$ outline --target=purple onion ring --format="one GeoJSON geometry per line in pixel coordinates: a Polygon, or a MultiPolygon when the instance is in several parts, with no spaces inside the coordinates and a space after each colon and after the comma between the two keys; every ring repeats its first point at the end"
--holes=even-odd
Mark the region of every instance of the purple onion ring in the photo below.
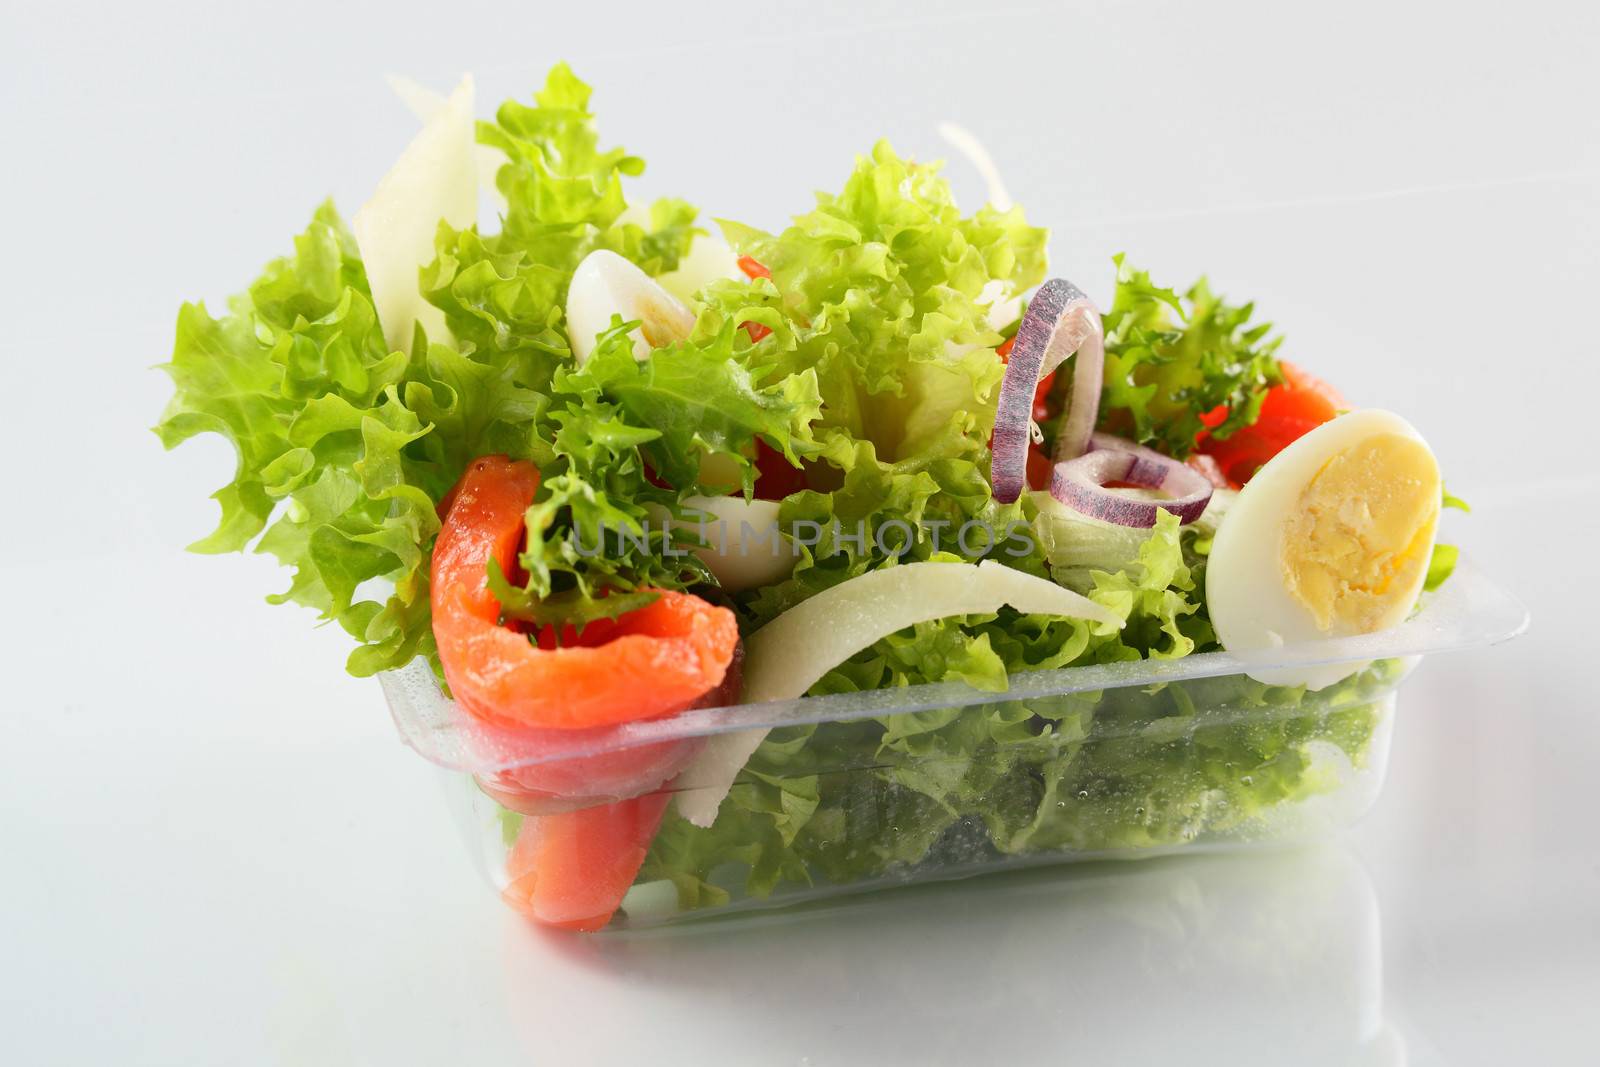
{"type": "Polygon", "coordinates": [[[1000,389],[993,437],[991,477],[994,497],[1000,503],[1013,503],[1023,491],[1034,393],[1040,380],[1073,354],[1077,353],[1069,407],[1057,441],[1056,460],[1073,459],[1088,449],[1097,416],[1103,381],[1104,350],[1102,318],[1086,294],[1064,279],[1052,279],[1044,283],[1031,298],[1018,330],[1000,389]]]}
{"type": "Polygon", "coordinates": [[[1203,474],[1181,462],[1128,441],[1108,435],[1095,434],[1091,443],[1094,451],[1055,465],[1049,491],[1056,500],[1090,517],[1118,525],[1140,528],[1154,527],[1160,510],[1173,511],[1183,525],[1199,519],[1211,499],[1213,487],[1203,474]],[[1108,482],[1123,482],[1163,492],[1172,499],[1156,500],[1132,499],[1105,488],[1108,482]]]}

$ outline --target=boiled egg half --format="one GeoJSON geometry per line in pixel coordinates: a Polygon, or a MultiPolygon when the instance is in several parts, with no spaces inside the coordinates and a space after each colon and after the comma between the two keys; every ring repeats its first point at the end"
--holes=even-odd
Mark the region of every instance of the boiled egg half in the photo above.
{"type": "MultiPolygon", "coordinates": [[[[1432,552],[1441,505],[1441,482],[1437,459],[1419,433],[1405,419],[1384,410],[1364,410],[1344,414],[1300,437],[1262,467],[1239,493],[1216,532],[1206,571],[1206,592],[1212,624],[1223,648],[1235,652],[1269,649],[1300,642],[1364,634],[1392,627],[1409,616],[1422,590],[1432,552]]],[[[1325,688],[1362,669],[1362,663],[1247,671],[1250,676],[1269,684],[1325,688]]]]}
{"type": "Polygon", "coordinates": [[[609,250],[596,250],[585,257],[575,269],[569,288],[566,310],[567,325],[572,352],[580,366],[596,348],[597,336],[610,327],[614,316],[641,323],[630,335],[636,360],[645,361],[653,350],[687,338],[695,325],[695,316],[689,307],[630,261],[609,250]]]}

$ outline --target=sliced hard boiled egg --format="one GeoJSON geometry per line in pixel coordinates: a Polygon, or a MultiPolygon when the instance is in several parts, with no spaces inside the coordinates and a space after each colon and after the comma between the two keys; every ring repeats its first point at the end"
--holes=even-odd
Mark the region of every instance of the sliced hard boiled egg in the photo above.
{"type": "MultiPolygon", "coordinates": [[[[1264,465],[1237,495],[1217,530],[1206,571],[1206,594],[1212,623],[1222,647],[1234,652],[1268,649],[1294,643],[1370,633],[1398,625],[1413,610],[1425,580],[1441,506],[1441,479],[1436,459],[1423,438],[1402,418],[1386,411],[1368,410],[1344,414],[1301,437],[1264,465]]],[[[1267,683],[1321,689],[1355,673],[1365,664],[1345,664],[1249,671],[1250,676],[1267,683]]]]}
{"type": "Polygon", "coordinates": [[[627,259],[609,250],[596,250],[585,257],[576,268],[571,281],[566,308],[567,326],[573,353],[579,364],[585,362],[596,346],[596,337],[610,328],[613,316],[642,324],[631,333],[635,358],[643,362],[653,350],[687,338],[696,320],[693,311],[627,259]]]}
{"type": "MultiPolygon", "coordinates": [[[[699,290],[714,280],[742,280],[747,277],[738,266],[738,256],[724,240],[706,233],[700,232],[693,235],[687,250],[675,269],[658,275],[655,280],[662,287],[686,304],[691,304],[699,290]]],[[[616,220],[616,224],[634,224],[648,231],[652,223],[652,207],[639,203],[628,206],[616,220]]]]}
{"type": "Polygon", "coordinates": [[[689,496],[683,502],[690,513],[700,513],[701,523],[687,525],[707,543],[692,550],[707,566],[725,590],[737,592],[778,582],[792,573],[798,557],[798,547],[780,532],[778,501],[748,500],[741,496],[689,496]]]}

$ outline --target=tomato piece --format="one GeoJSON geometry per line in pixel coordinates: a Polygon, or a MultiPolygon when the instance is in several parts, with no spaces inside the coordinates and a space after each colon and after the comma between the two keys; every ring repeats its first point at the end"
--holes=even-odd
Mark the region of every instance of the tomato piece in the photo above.
{"type": "Polygon", "coordinates": [[[1280,450],[1282,446],[1261,436],[1240,430],[1226,440],[1205,442],[1205,454],[1210,455],[1230,485],[1235,488],[1242,486],[1254,473],[1280,450]]]}
{"type": "Polygon", "coordinates": [[[601,929],[611,920],[642,865],[672,794],[657,792],[630,799],[565,812],[525,817],[506,862],[508,882],[501,895],[508,904],[543,924],[586,933],[601,929]]]}
{"type": "Polygon", "coordinates": [[[500,605],[487,588],[487,565],[492,559],[511,574],[524,534],[524,514],[539,484],[538,471],[529,463],[491,455],[469,464],[435,543],[431,571],[432,626],[443,670],[458,705],[480,718],[505,725],[568,729],[603,726],[675,713],[723,681],[739,640],[734,614],[690,594],[659,589],[658,600],[615,619],[591,623],[573,644],[550,649],[535,647],[525,635],[499,624],[500,605]]]}
{"type": "Polygon", "coordinates": [[[756,460],[757,476],[755,484],[755,496],[764,500],[781,500],[807,487],[804,471],[792,465],[783,454],[758,439],[756,450],[756,460]]]}
{"type": "MultiPolygon", "coordinates": [[[[771,270],[752,257],[746,255],[738,258],[737,266],[751,280],[762,278],[771,279],[771,270]]],[[[759,323],[746,321],[740,325],[749,335],[752,342],[758,343],[772,333],[771,328],[759,323]]]]}
{"type": "Polygon", "coordinates": [[[1285,382],[1267,390],[1257,421],[1223,439],[1211,438],[1209,432],[1227,419],[1228,408],[1220,406],[1202,415],[1201,420],[1207,428],[1195,436],[1198,451],[1212,457],[1223,474],[1234,487],[1242,485],[1263,465],[1295,440],[1333,418],[1348,405],[1334,387],[1285,361],[1279,361],[1285,382]]]}
{"type": "Polygon", "coordinates": [[[1025,462],[1025,475],[1028,486],[1034,490],[1048,489],[1051,480],[1054,464],[1038,445],[1030,445],[1025,462]]]}
{"type": "Polygon", "coordinates": [[[1348,408],[1348,404],[1336,388],[1287,361],[1279,361],[1284,380],[1284,384],[1269,389],[1263,404],[1263,414],[1312,420],[1317,425],[1332,419],[1342,410],[1348,408]]]}
{"type": "Polygon", "coordinates": [[[643,462],[643,476],[649,483],[658,488],[670,490],[674,488],[650,466],[648,462],[643,462]]]}

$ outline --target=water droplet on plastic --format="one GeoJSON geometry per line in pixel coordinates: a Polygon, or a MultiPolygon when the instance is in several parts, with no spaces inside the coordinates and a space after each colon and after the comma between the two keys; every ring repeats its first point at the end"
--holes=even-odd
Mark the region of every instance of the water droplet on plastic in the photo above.
{"type": "Polygon", "coordinates": [[[1077,794],[1078,799],[1083,800],[1087,800],[1089,797],[1089,792],[1086,790],[1080,790],[1077,794]]]}

